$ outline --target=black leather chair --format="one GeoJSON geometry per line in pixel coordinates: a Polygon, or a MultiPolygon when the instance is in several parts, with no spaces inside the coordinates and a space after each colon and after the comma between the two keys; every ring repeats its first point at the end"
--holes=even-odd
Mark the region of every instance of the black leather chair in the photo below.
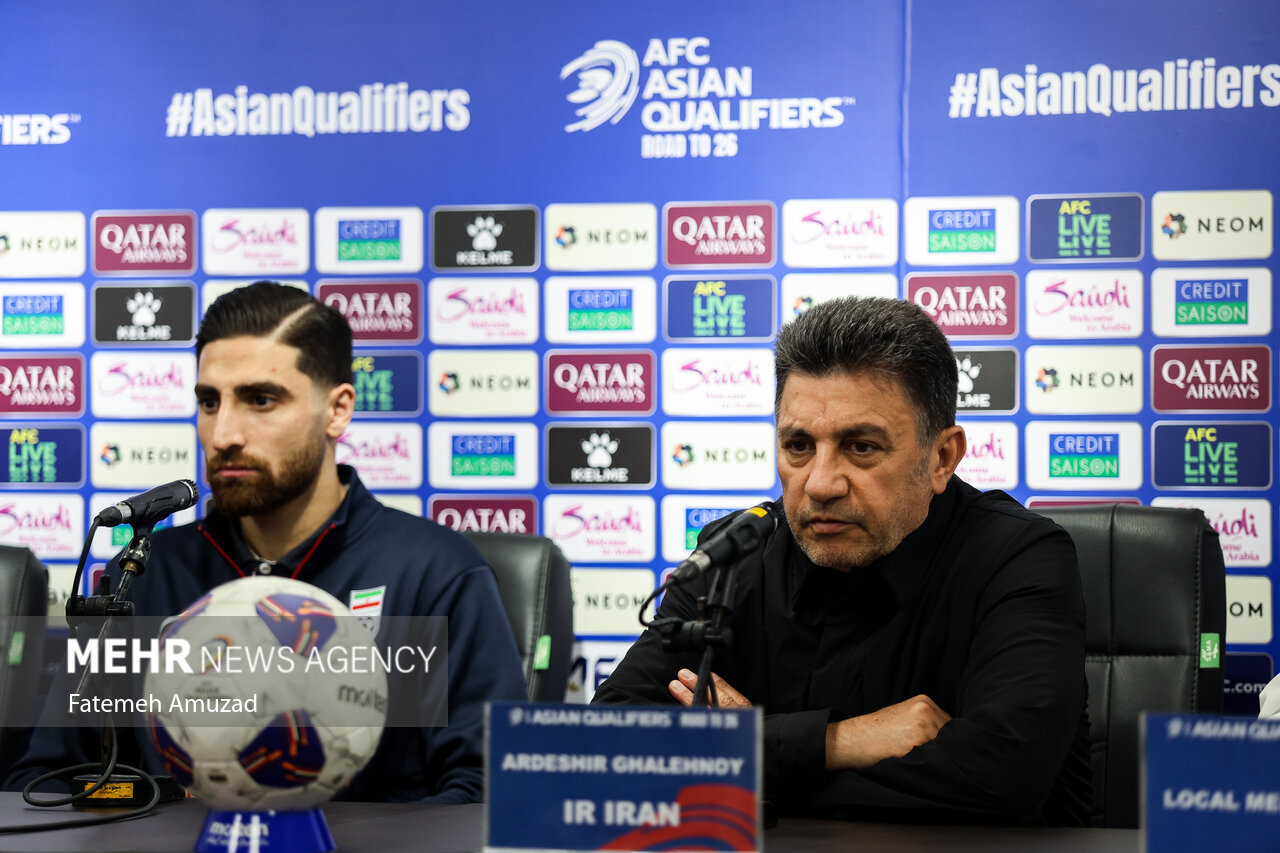
{"type": "Polygon", "coordinates": [[[1222,712],[1223,702],[1222,650],[1226,640],[1225,569],[1218,537],[1199,510],[1111,504],[1035,509],[1055,521],[1070,533],[1076,546],[1087,612],[1086,645],[1096,824],[1108,827],[1138,827],[1140,810],[1141,745],[1139,727],[1141,712],[1222,712]],[[1216,633],[1218,641],[1216,668],[1201,667],[1201,637],[1216,633]]]}
{"type": "Polygon", "coordinates": [[[36,706],[47,610],[47,574],[43,565],[27,548],[0,545],[0,780],[4,777],[8,768],[25,752],[36,706]]]}
{"type": "Polygon", "coordinates": [[[574,639],[569,564],[556,544],[548,538],[530,535],[492,532],[467,532],[466,536],[478,549],[495,571],[500,595],[522,659],[529,700],[559,702],[564,701],[574,639]],[[540,654],[538,648],[539,642],[550,647],[540,654]]]}

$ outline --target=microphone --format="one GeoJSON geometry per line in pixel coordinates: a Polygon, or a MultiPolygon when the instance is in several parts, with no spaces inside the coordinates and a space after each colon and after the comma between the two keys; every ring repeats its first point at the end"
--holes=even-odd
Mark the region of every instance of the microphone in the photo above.
{"type": "Polygon", "coordinates": [[[736,560],[757,550],[776,529],[781,508],[777,502],[766,501],[740,513],[710,537],[675,569],[669,578],[670,585],[679,585],[704,574],[712,567],[736,560]]]}
{"type": "Polygon", "coordinates": [[[127,523],[137,528],[152,525],[173,513],[196,505],[198,498],[198,491],[194,480],[181,479],[165,484],[124,500],[100,512],[96,517],[101,527],[112,527],[127,523]]]}

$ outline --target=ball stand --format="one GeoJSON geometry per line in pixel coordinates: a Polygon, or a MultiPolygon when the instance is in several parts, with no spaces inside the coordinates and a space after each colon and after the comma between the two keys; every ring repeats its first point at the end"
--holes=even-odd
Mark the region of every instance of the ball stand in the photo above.
{"type": "Polygon", "coordinates": [[[337,847],[321,808],[298,811],[252,811],[210,810],[195,847],[196,853],[332,853],[337,847]]]}

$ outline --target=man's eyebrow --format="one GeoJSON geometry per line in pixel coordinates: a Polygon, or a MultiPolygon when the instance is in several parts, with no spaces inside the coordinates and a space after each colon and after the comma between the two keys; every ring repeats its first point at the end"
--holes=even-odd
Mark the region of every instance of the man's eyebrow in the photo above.
{"type": "MultiPolygon", "coordinates": [[[[865,439],[874,439],[882,441],[891,441],[891,434],[883,427],[876,424],[855,424],[840,429],[837,433],[837,437],[842,441],[865,439]]],[[[778,427],[777,432],[779,439],[784,440],[801,437],[806,438],[811,437],[809,431],[801,427],[792,425],[778,427]]]]}
{"type": "MultiPolygon", "coordinates": [[[[234,393],[240,397],[245,397],[259,395],[269,395],[283,398],[292,397],[291,392],[280,384],[268,381],[260,381],[261,382],[243,383],[235,386],[234,393]]],[[[219,394],[218,390],[212,386],[205,384],[197,384],[194,389],[196,397],[219,394]]]]}

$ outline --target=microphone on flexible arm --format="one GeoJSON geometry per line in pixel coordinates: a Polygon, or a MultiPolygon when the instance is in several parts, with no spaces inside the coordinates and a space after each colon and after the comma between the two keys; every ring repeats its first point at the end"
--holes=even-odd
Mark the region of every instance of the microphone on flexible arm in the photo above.
{"type": "Polygon", "coordinates": [[[112,527],[127,523],[139,528],[151,526],[173,513],[195,505],[199,499],[195,482],[187,479],[181,479],[154,488],[124,500],[98,513],[96,519],[101,527],[112,527]]]}
{"type": "Polygon", "coordinates": [[[712,535],[686,558],[669,577],[670,585],[679,585],[702,575],[712,568],[730,563],[756,551],[777,528],[781,507],[778,502],[766,501],[740,513],[712,535]]]}

